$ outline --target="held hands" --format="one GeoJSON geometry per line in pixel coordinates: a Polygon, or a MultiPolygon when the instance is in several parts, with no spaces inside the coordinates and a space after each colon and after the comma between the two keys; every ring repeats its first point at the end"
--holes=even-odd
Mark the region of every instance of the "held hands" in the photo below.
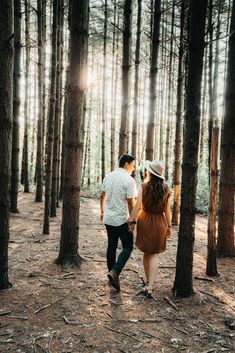
{"type": "Polygon", "coordinates": [[[133,232],[135,228],[136,221],[129,221],[129,219],[127,223],[128,225],[128,230],[129,232],[133,232]]]}

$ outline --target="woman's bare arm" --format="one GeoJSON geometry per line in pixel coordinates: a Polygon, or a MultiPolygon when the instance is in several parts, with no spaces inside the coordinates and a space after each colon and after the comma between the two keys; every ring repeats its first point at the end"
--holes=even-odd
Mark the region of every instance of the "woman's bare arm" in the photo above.
{"type": "Polygon", "coordinates": [[[140,185],[138,190],[138,194],[136,203],[132,211],[128,220],[128,222],[131,222],[135,220],[136,219],[139,212],[141,208],[142,200],[142,186],[140,185]]]}

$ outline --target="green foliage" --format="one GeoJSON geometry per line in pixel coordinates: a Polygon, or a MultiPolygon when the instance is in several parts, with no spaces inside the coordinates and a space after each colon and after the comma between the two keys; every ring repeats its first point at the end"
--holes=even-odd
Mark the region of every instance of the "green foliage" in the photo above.
{"type": "Polygon", "coordinates": [[[199,165],[198,174],[198,180],[196,198],[196,202],[197,212],[200,214],[207,214],[208,210],[209,200],[209,181],[208,168],[204,163],[203,165],[199,165]]]}

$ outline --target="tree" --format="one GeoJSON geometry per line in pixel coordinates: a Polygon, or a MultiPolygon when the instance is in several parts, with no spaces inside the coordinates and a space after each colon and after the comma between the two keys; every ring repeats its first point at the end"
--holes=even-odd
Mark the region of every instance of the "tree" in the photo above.
{"type": "Polygon", "coordinates": [[[19,173],[19,144],[20,146],[19,137],[19,120],[20,98],[20,75],[21,63],[20,65],[21,57],[21,0],[15,0],[14,3],[14,71],[13,76],[14,80],[13,87],[13,127],[12,148],[11,171],[11,212],[18,213],[18,195],[19,173]]]}
{"type": "Polygon", "coordinates": [[[222,130],[221,145],[220,195],[219,210],[218,235],[217,250],[220,255],[227,256],[235,256],[234,241],[234,202],[235,180],[235,138],[234,140],[235,132],[235,1],[233,1],[232,8],[232,12],[230,28],[229,45],[228,55],[227,74],[225,96],[225,110],[222,130]]]}
{"type": "Polygon", "coordinates": [[[132,136],[132,154],[136,159],[137,155],[137,134],[138,108],[139,88],[139,76],[140,56],[140,48],[141,30],[141,26],[142,6],[142,0],[138,0],[138,4],[137,25],[136,41],[135,60],[135,77],[134,98],[134,110],[133,115],[132,136]]]}
{"type": "Polygon", "coordinates": [[[57,47],[57,36],[58,14],[58,0],[53,0],[53,14],[52,37],[52,41],[51,64],[51,71],[50,94],[49,109],[48,113],[47,132],[47,146],[46,169],[45,196],[44,217],[43,230],[43,234],[49,234],[49,218],[50,214],[51,194],[52,170],[53,147],[54,133],[55,108],[56,96],[56,81],[57,47]]]}
{"type": "Polygon", "coordinates": [[[212,130],[211,148],[210,159],[210,196],[208,214],[208,244],[207,259],[207,263],[206,274],[210,276],[218,276],[216,260],[216,215],[217,193],[217,181],[218,177],[217,174],[218,144],[219,128],[214,127],[212,130]]]}
{"type": "Polygon", "coordinates": [[[121,119],[121,123],[119,137],[119,156],[127,152],[128,148],[127,143],[128,138],[127,137],[128,125],[129,117],[128,119],[129,107],[129,88],[130,78],[131,56],[131,40],[132,18],[132,0],[125,0],[124,5],[124,18],[123,41],[123,51],[122,74],[122,98],[121,119]]]}
{"type": "Polygon", "coordinates": [[[187,83],[185,110],[185,124],[182,175],[181,206],[180,224],[178,238],[177,258],[175,280],[173,290],[175,296],[188,297],[194,293],[192,279],[193,257],[193,249],[195,236],[194,232],[195,226],[196,200],[197,173],[198,165],[198,153],[200,126],[200,111],[201,85],[203,63],[205,26],[207,2],[207,0],[190,0],[189,17],[190,21],[189,28],[188,70],[187,83]]]}
{"type": "Polygon", "coordinates": [[[59,167],[60,145],[61,123],[61,111],[62,89],[62,49],[63,27],[64,5],[62,0],[59,0],[58,7],[58,17],[57,40],[57,59],[56,82],[56,97],[55,110],[54,129],[53,154],[52,175],[51,198],[51,204],[50,217],[56,217],[57,197],[58,188],[59,180],[59,167]]]}
{"type": "Polygon", "coordinates": [[[154,115],[155,117],[156,91],[156,80],[158,68],[157,69],[158,59],[158,50],[159,46],[160,28],[161,6],[161,0],[155,0],[154,9],[154,15],[153,30],[152,39],[151,54],[150,75],[149,98],[149,112],[147,128],[146,145],[146,160],[153,160],[154,132],[155,120],[154,115]]]}
{"type": "Polygon", "coordinates": [[[82,156],[83,147],[81,142],[83,141],[82,132],[85,85],[84,74],[86,66],[88,27],[88,9],[89,1],[85,0],[81,2],[76,0],[70,0],[70,18],[69,22],[70,34],[69,63],[67,87],[67,104],[66,125],[65,158],[65,171],[62,218],[60,246],[60,251],[56,263],[63,265],[70,264],[79,265],[81,260],[78,251],[79,223],[80,197],[80,187],[82,156]]]}
{"type": "Polygon", "coordinates": [[[9,240],[10,192],[11,157],[13,118],[13,35],[13,0],[2,0],[0,3],[0,127],[1,125],[0,134],[0,216],[0,289],[10,288],[11,284],[8,278],[8,244],[9,240]]]}
{"type": "Polygon", "coordinates": [[[25,0],[25,44],[26,48],[25,71],[25,89],[24,112],[24,133],[23,148],[22,159],[21,180],[21,184],[24,185],[24,192],[29,192],[29,181],[28,152],[28,137],[29,129],[28,118],[29,104],[28,106],[29,98],[29,76],[30,54],[30,38],[29,34],[30,30],[30,2],[29,0],[25,0]]]}
{"type": "Polygon", "coordinates": [[[36,169],[36,189],[35,202],[42,202],[43,188],[43,89],[42,84],[43,86],[43,82],[44,56],[43,28],[42,11],[42,0],[37,0],[37,11],[38,33],[38,111],[37,134],[37,146],[36,169]]]}
{"type": "Polygon", "coordinates": [[[179,198],[180,194],[180,173],[181,155],[182,141],[181,143],[182,137],[182,111],[183,89],[183,64],[184,42],[184,34],[185,20],[186,0],[182,0],[181,2],[180,37],[179,53],[178,64],[177,92],[177,97],[176,120],[175,143],[175,152],[174,175],[174,200],[172,216],[172,224],[178,225],[179,214],[180,204],[179,198]]]}
{"type": "Polygon", "coordinates": [[[103,48],[103,72],[102,93],[102,128],[101,149],[101,174],[102,180],[104,179],[105,175],[105,139],[106,119],[106,63],[107,33],[107,22],[108,18],[107,11],[108,11],[107,4],[107,0],[105,0],[104,7],[104,27],[103,48]]]}

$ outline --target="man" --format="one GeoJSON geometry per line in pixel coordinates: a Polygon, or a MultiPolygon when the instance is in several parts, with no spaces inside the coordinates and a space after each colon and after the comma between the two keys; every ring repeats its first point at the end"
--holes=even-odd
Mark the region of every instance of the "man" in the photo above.
{"type": "Polygon", "coordinates": [[[110,284],[118,291],[120,291],[119,276],[130,256],[133,248],[133,233],[128,230],[127,220],[131,212],[135,202],[135,198],[137,195],[137,189],[135,180],[131,176],[132,173],[135,167],[135,160],[133,156],[125,154],[119,158],[119,168],[107,175],[103,181],[100,203],[101,213],[101,220],[103,220],[106,227],[108,237],[107,258],[108,276],[110,284]],[[117,259],[116,258],[116,252],[119,238],[122,244],[122,249],[117,259]]]}

